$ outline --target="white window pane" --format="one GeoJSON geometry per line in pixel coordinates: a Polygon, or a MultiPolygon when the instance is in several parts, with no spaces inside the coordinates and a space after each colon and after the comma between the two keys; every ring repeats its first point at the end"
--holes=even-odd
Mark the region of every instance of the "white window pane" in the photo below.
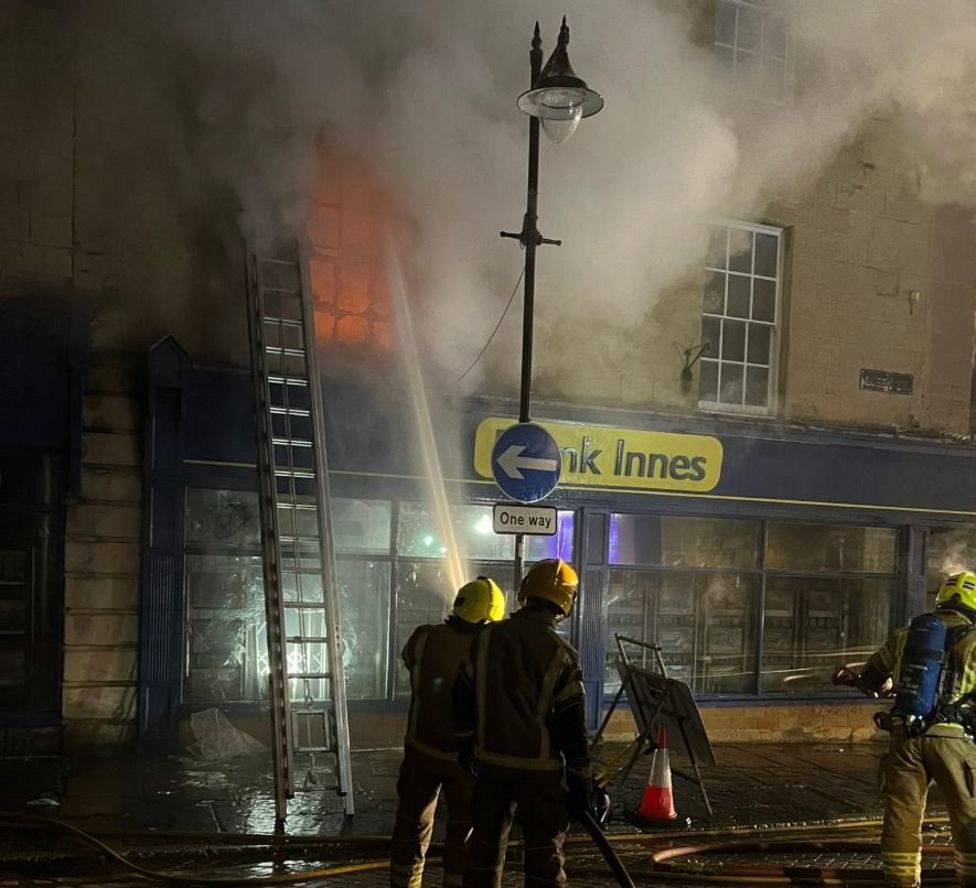
{"type": "Polygon", "coordinates": [[[703,312],[711,314],[720,314],[724,313],[726,274],[715,272],[707,274],[706,282],[703,312]]]}
{"type": "Polygon", "coordinates": [[[389,501],[375,500],[364,500],[336,497],[332,501],[333,531],[336,551],[341,553],[388,554],[390,547],[391,505],[389,501]]]}
{"type": "Polygon", "coordinates": [[[729,276],[728,292],[727,315],[734,317],[748,318],[750,311],[750,286],[751,278],[747,276],[734,274],[729,276]]]}
{"type": "Polygon", "coordinates": [[[760,65],[760,58],[758,54],[740,51],[735,52],[735,80],[738,87],[745,93],[754,94],[758,93],[760,65]]]}
{"type": "Polygon", "coordinates": [[[739,321],[727,320],[723,322],[721,356],[722,360],[741,362],[745,360],[745,333],[746,323],[739,321]]]}
{"type": "Polygon", "coordinates": [[[772,323],[775,319],[775,304],[776,286],[775,281],[755,278],[753,284],[752,319],[772,323]]]}
{"type": "Polygon", "coordinates": [[[728,229],[724,227],[711,229],[708,249],[706,255],[706,266],[711,268],[722,269],[727,268],[727,251],[728,229]]]}
{"type": "Polygon", "coordinates": [[[737,6],[728,0],[720,0],[716,14],[715,29],[715,42],[731,46],[735,45],[735,25],[737,6]]]}
{"type": "Polygon", "coordinates": [[[753,235],[752,231],[740,229],[730,229],[730,270],[744,273],[752,273],[752,253],[753,235]]]}
{"type": "Polygon", "coordinates": [[[731,47],[719,46],[715,46],[715,52],[722,66],[731,72],[734,66],[734,51],[731,47]]]}
{"type": "Polygon", "coordinates": [[[745,396],[745,403],[750,406],[766,407],[768,400],[769,373],[768,368],[762,368],[749,366],[747,370],[745,396]]]}
{"type": "Polygon", "coordinates": [[[759,54],[761,46],[761,34],[763,15],[762,11],[746,6],[740,6],[738,11],[736,37],[735,45],[737,49],[743,49],[759,54]]]}
{"type": "Polygon", "coordinates": [[[707,346],[702,354],[714,358],[718,358],[720,354],[720,344],[721,322],[718,318],[703,317],[702,322],[702,345],[707,346]]]}
{"type": "Polygon", "coordinates": [[[777,277],[778,244],[779,240],[777,236],[758,232],[755,239],[755,249],[756,253],[755,264],[755,274],[770,277],[777,277]]]}
{"type": "Polygon", "coordinates": [[[722,403],[733,404],[743,404],[743,385],[744,367],[740,365],[722,363],[721,368],[721,382],[719,399],[722,403]]]}
{"type": "Polygon", "coordinates": [[[718,402],[718,362],[704,359],[700,363],[700,390],[699,397],[701,401],[718,402]]]}
{"type": "Polygon", "coordinates": [[[770,364],[769,357],[771,338],[771,327],[760,324],[750,324],[748,330],[748,345],[747,354],[749,363],[766,365],[770,364]]]}

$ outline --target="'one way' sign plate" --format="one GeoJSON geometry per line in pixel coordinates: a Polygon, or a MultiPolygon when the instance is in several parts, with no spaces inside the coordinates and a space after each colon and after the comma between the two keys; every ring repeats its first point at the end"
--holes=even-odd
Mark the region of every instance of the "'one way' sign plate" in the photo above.
{"type": "Polygon", "coordinates": [[[496,503],[493,510],[493,526],[495,534],[554,535],[557,530],[557,511],[554,507],[515,505],[504,503],[496,503]]]}
{"type": "Polygon", "coordinates": [[[492,452],[491,466],[494,479],[504,494],[517,501],[525,503],[536,502],[544,498],[557,486],[561,465],[561,451],[552,436],[543,428],[532,423],[518,423],[504,431],[498,438],[492,452]]]}

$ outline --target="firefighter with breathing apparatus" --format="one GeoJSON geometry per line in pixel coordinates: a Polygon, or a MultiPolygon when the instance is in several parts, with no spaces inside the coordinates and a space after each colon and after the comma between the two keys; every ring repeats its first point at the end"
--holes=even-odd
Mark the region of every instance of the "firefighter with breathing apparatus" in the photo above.
{"type": "Polygon", "coordinates": [[[404,758],[397,785],[399,799],[391,845],[390,885],[394,888],[420,888],[427,849],[431,839],[438,796],[443,788],[448,814],[443,861],[444,886],[461,886],[470,828],[473,777],[459,766],[459,748],[452,724],[452,692],[462,666],[468,659],[471,645],[482,628],[504,617],[505,595],[496,583],[489,577],[480,577],[459,589],[450,614],[444,624],[418,626],[403,649],[403,661],[410,674],[412,693],[407,731],[404,740],[404,758]]]}
{"type": "Polygon", "coordinates": [[[472,839],[464,881],[464,886],[500,886],[509,830],[518,807],[525,839],[525,881],[534,887],[566,885],[562,846],[573,815],[581,816],[590,810],[592,780],[585,724],[584,693],[579,655],[555,630],[556,623],[570,614],[578,588],[578,574],[561,559],[547,559],[537,562],[523,578],[516,600],[523,606],[508,620],[488,626],[472,643],[470,667],[462,673],[455,691],[455,723],[465,765],[476,773],[472,839]]]}
{"type": "Polygon", "coordinates": [[[958,881],[965,888],[976,888],[976,663],[976,574],[967,571],[949,576],[937,590],[935,611],[916,617],[909,626],[897,630],[869,660],[860,674],[844,666],[834,675],[834,684],[856,687],[873,696],[895,696],[891,710],[875,715],[877,725],[891,734],[889,751],[882,762],[884,817],[881,846],[885,884],[894,888],[916,888],[920,885],[921,829],[929,783],[934,780],[945,796],[951,824],[958,881]]]}

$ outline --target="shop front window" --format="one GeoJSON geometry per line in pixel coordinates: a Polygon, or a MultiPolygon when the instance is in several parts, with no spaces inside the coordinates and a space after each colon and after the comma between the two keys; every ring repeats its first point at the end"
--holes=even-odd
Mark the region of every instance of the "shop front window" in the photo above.
{"type": "Polygon", "coordinates": [[[768,569],[763,619],[762,691],[773,693],[811,693],[831,690],[830,676],[839,664],[861,664],[886,640],[890,626],[896,555],[895,531],[887,528],[838,526],[769,522],[764,566],[768,569]]]}
{"type": "Polygon", "coordinates": [[[262,700],[267,698],[267,657],[262,566],[260,557],[252,555],[188,554],[186,559],[187,629],[187,648],[184,700],[191,703],[223,703],[262,700]]]}
{"type": "MultiPolygon", "coordinates": [[[[617,635],[659,645],[668,675],[687,683],[695,694],[751,694],[759,688],[763,693],[818,693],[830,689],[830,673],[841,663],[862,663],[886,639],[890,625],[895,565],[895,532],[889,529],[669,516],[613,514],[610,526],[610,570],[608,586],[605,691],[614,692],[620,687],[617,635]],[[762,631],[762,651],[757,665],[757,642],[762,631]]],[[[625,654],[647,668],[657,669],[652,651],[626,645],[625,654]]]]}
{"type": "MultiPolygon", "coordinates": [[[[397,516],[396,619],[394,632],[396,667],[395,694],[402,695],[409,693],[409,678],[400,658],[401,648],[418,625],[442,622],[448,615],[456,592],[446,566],[447,544],[433,507],[430,503],[400,502],[397,516]]],[[[450,506],[453,534],[466,579],[472,579],[480,575],[492,577],[505,592],[509,612],[516,606],[513,586],[514,558],[514,536],[494,534],[491,505],[467,505],[450,506]]],[[[557,515],[557,532],[550,536],[526,536],[524,570],[540,559],[559,557],[571,563],[573,556],[574,512],[561,509],[557,515]]],[[[571,621],[565,620],[557,625],[557,632],[569,638],[571,621]]]]}
{"type": "Polygon", "coordinates": [[[931,530],[929,534],[926,559],[926,588],[933,596],[943,580],[948,576],[958,572],[976,570],[976,528],[967,527],[939,528],[931,530]]]}
{"type": "MultiPolygon", "coordinates": [[[[384,700],[409,692],[409,681],[399,657],[406,640],[419,625],[443,622],[457,593],[446,569],[446,544],[433,508],[428,503],[333,497],[332,513],[343,668],[349,700],[384,700]]],[[[258,504],[256,494],[247,491],[187,489],[185,512],[185,556],[186,618],[183,701],[188,704],[261,702],[267,699],[268,658],[258,504]]],[[[493,533],[491,506],[452,504],[450,508],[453,532],[467,576],[490,575],[507,592],[512,606],[514,538],[493,533]]],[[[288,609],[287,635],[317,638],[325,634],[321,621],[322,588],[317,545],[290,545],[281,553],[286,574],[283,594],[288,602],[311,605],[308,609],[288,609]]],[[[574,513],[559,511],[556,535],[526,538],[525,568],[541,558],[557,557],[573,560],[574,513]]],[[[328,672],[326,643],[315,641],[288,644],[287,657],[291,672],[328,672]]],[[[280,529],[285,536],[314,536],[315,509],[296,508],[280,512],[280,529]]],[[[308,688],[293,681],[291,698],[324,695],[323,680],[308,688]]],[[[568,635],[571,623],[565,620],[558,630],[568,635]]]]}

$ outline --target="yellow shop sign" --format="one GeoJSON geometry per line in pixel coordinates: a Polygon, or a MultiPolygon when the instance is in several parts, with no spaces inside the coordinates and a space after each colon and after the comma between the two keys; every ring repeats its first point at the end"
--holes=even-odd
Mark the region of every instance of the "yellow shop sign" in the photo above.
{"type": "MultiPolygon", "coordinates": [[[[576,486],[706,492],[711,490],[719,483],[723,454],[722,444],[716,437],[623,429],[558,422],[536,422],[553,436],[562,453],[561,485],[576,486]]],[[[499,434],[516,423],[511,418],[487,418],[479,424],[475,435],[474,467],[480,477],[492,479],[491,453],[499,434]]]]}

